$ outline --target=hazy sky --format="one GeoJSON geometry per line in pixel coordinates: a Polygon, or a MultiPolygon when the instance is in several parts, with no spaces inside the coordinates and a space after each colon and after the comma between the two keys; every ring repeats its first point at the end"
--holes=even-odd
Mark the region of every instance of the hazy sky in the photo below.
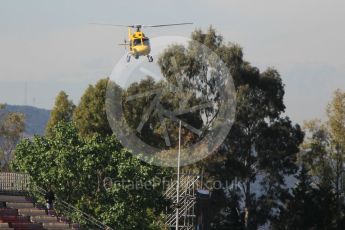
{"type": "Polygon", "coordinates": [[[268,67],[272,66],[278,69],[286,86],[286,98],[287,114],[296,122],[317,117],[323,117],[326,104],[331,99],[332,93],[336,88],[345,89],[345,0],[327,0],[259,0],[255,1],[245,0],[228,1],[214,0],[169,0],[122,1],[108,0],[99,1],[83,0],[0,0],[0,101],[10,104],[26,104],[44,108],[51,108],[55,97],[60,90],[65,90],[76,104],[88,84],[96,82],[99,78],[110,75],[112,68],[124,53],[123,48],[116,45],[126,37],[126,29],[90,25],[89,22],[98,22],[120,24],[156,24],[189,21],[195,22],[195,26],[177,27],[146,30],[146,34],[152,37],[163,35],[172,35],[189,36],[195,27],[206,29],[211,24],[223,35],[225,40],[238,43],[243,47],[246,60],[263,70],[268,67]]]}

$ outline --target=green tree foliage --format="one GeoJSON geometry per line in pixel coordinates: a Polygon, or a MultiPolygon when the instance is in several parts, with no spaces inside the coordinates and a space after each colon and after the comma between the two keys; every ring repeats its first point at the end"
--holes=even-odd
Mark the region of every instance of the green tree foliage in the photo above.
{"type": "Polygon", "coordinates": [[[52,137],[35,137],[31,140],[27,139],[23,140],[17,145],[15,158],[12,162],[13,169],[30,174],[35,182],[43,188],[53,187],[57,196],[63,200],[94,216],[115,229],[156,229],[159,222],[159,216],[166,204],[162,195],[162,184],[154,178],[166,175],[161,169],[144,163],[133,157],[128,150],[122,148],[115,136],[102,136],[98,134],[86,137],[80,137],[75,127],[70,123],[59,123],[52,130],[52,137]],[[143,182],[149,182],[146,189],[143,185],[143,182]]]}
{"type": "MultiPolygon", "coordinates": [[[[223,212],[218,213],[214,218],[213,222],[211,226],[211,229],[218,230],[226,230],[230,229],[237,230],[243,230],[245,229],[244,222],[244,213],[241,209],[240,204],[240,198],[236,192],[232,191],[228,197],[228,199],[225,199],[221,202],[225,202],[226,204],[225,208],[222,210],[223,212]]],[[[223,192],[218,190],[219,191],[215,191],[215,193],[219,192],[223,192]]]]}
{"type": "Polygon", "coordinates": [[[331,142],[332,145],[335,146],[331,154],[334,163],[334,174],[335,188],[337,200],[337,221],[338,229],[340,229],[341,219],[345,219],[345,213],[341,209],[341,202],[340,197],[344,194],[345,190],[344,181],[344,173],[345,169],[344,165],[345,159],[345,92],[339,91],[341,90],[336,90],[333,98],[327,109],[328,120],[328,124],[331,136],[332,137],[331,142]]]}
{"type": "Polygon", "coordinates": [[[75,106],[72,101],[68,99],[68,95],[63,91],[61,91],[58,95],[55,100],[55,104],[53,109],[51,112],[50,118],[47,124],[46,129],[46,135],[50,135],[53,128],[59,122],[68,122],[72,120],[72,117],[75,106]]]}
{"type": "Polygon", "coordinates": [[[316,226],[318,218],[316,214],[319,208],[316,202],[314,189],[312,186],[312,181],[310,175],[308,175],[308,172],[304,165],[303,165],[300,172],[297,177],[299,181],[297,186],[293,189],[292,194],[293,199],[287,203],[287,209],[283,211],[283,214],[281,214],[281,221],[277,221],[279,226],[275,226],[275,228],[280,229],[294,229],[298,230],[311,229],[316,226]]]}
{"type": "Polygon", "coordinates": [[[317,186],[309,174],[304,164],[302,164],[301,170],[297,176],[298,182],[297,186],[292,190],[292,194],[287,200],[286,205],[286,209],[282,210],[278,219],[272,223],[273,229],[294,229],[298,230],[311,229],[335,229],[335,218],[337,210],[335,208],[337,203],[335,194],[331,187],[322,184],[317,186]]]}
{"type": "Polygon", "coordinates": [[[337,223],[337,229],[341,229],[345,218],[345,214],[342,206],[344,204],[341,198],[345,192],[344,177],[345,141],[345,93],[338,90],[336,90],[333,98],[327,109],[328,120],[324,123],[319,120],[312,120],[305,123],[305,129],[307,134],[308,134],[303,146],[304,151],[299,155],[300,160],[311,168],[311,175],[318,179],[316,182],[320,188],[320,198],[324,195],[326,190],[334,191],[336,203],[326,211],[327,216],[337,223]],[[337,210],[334,212],[330,211],[332,210],[337,210]]]}
{"type": "Polygon", "coordinates": [[[303,127],[307,134],[304,142],[302,146],[302,151],[299,155],[299,160],[308,166],[311,170],[311,175],[320,175],[322,180],[326,180],[332,172],[332,167],[329,160],[329,156],[328,152],[330,151],[331,145],[330,139],[331,137],[327,125],[323,123],[319,120],[315,119],[314,120],[306,121],[303,127]]]}
{"type": "Polygon", "coordinates": [[[112,131],[109,125],[107,118],[105,104],[106,93],[108,80],[107,78],[98,81],[95,86],[90,85],[86,90],[81,98],[79,105],[76,108],[73,115],[73,119],[80,134],[83,136],[91,135],[97,133],[103,135],[111,135],[112,131]]]}
{"type": "MultiPolygon", "coordinates": [[[[198,165],[204,167],[207,174],[214,178],[222,181],[224,185],[231,180],[237,179],[238,186],[242,188],[239,199],[243,199],[245,205],[244,210],[246,229],[257,229],[259,225],[263,224],[269,219],[275,217],[274,208],[278,208],[281,204],[280,199],[286,192],[284,177],[295,173],[297,169],[295,163],[300,144],[303,140],[303,133],[298,125],[293,125],[288,117],[281,116],[285,109],[283,100],[284,94],[284,86],[279,74],[275,69],[271,68],[261,72],[243,59],[242,49],[237,45],[224,43],[222,37],[217,35],[215,29],[211,28],[205,33],[199,29],[192,34],[192,39],[204,44],[217,54],[225,63],[231,72],[234,80],[237,96],[237,108],[235,122],[224,144],[215,155],[198,165]],[[261,194],[258,198],[252,188],[255,183],[261,185],[261,194]],[[260,182],[259,177],[263,178],[260,182]]],[[[198,51],[192,45],[185,49],[180,47],[172,46],[164,52],[159,61],[164,76],[169,79],[179,75],[180,70],[187,70],[188,76],[203,76],[197,72],[202,68],[196,63],[191,62],[188,57],[198,55],[198,51]],[[175,57],[177,69],[171,61],[171,57],[175,57]]],[[[212,81],[206,87],[202,79],[189,78],[181,81],[200,81],[200,87],[212,88],[212,81]]],[[[229,208],[227,202],[216,202],[219,206],[219,212],[229,208]]],[[[229,190],[225,186],[223,190],[229,190]]]]}
{"type": "MultiPolygon", "coordinates": [[[[158,113],[153,113],[144,125],[140,133],[137,134],[139,138],[145,141],[145,143],[164,149],[166,145],[164,138],[164,134],[165,128],[168,132],[171,146],[176,146],[178,142],[178,129],[177,122],[167,119],[162,119],[158,113]]],[[[173,91],[166,92],[164,90],[168,86],[162,81],[156,82],[154,79],[148,76],[147,78],[140,81],[140,82],[131,84],[126,90],[123,95],[123,101],[125,102],[128,96],[146,93],[158,89],[162,89],[164,92],[160,92],[164,95],[161,99],[161,102],[166,110],[172,111],[179,108],[179,104],[182,99],[181,94],[177,94],[173,91]]],[[[124,112],[127,122],[133,130],[136,130],[142,120],[146,110],[150,105],[155,95],[154,95],[149,98],[144,97],[124,103],[124,112]]],[[[179,118],[190,125],[196,128],[201,128],[202,124],[201,114],[196,112],[180,115],[179,118]]],[[[182,133],[183,138],[182,145],[186,145],[196,139],[194,134],[188,130],[183,128],[182,133]]],[[[191,107],[198,104],[198,100],[192,96],[189,100],[186,106],[191,107]]]]}
{"type": "Polygon", "coordinates": [[[334,92],[334,96],[332,101],[328,106],[327,110],[328,118],[328,122],[329,128],[335,143],[344,151],[345,149],[345,92],[339,91],[341,90],[337,90],[334,92]]]}
{"type": "Polygon", "coordinates": [[[8,163],[12,157],[12,153],[21,136],[25,129],[25,119],[24,114],[20,113],[11,112],[7,113],[1,110],[5,108],[5,105],[0,104],[0,154],[1,166],[1,170],[8,170],[8,163]]]}

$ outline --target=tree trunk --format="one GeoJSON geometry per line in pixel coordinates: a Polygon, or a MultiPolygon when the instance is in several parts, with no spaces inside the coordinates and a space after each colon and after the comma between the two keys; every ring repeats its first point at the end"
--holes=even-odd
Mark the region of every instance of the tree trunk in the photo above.
{"type": "Polygon", "coordinates": [[[244,218],[245,224],[245,229],[247,230],[251,230],[251,224],[252,226],[251,219],[251,198],[250,193],[251,195],[250,183],[249,178],[246,182],[246,186],[245,201],[245,208],[244,212],[245,212],[244,218]]]}

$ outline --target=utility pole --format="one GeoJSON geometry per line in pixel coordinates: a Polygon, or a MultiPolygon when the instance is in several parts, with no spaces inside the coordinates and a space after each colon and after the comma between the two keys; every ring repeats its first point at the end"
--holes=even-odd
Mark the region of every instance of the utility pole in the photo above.
{"type": "Polygon", "coordinates": [[[179,199],[180,181],[180,164],[181,146],[181,121],[180,119],[179,126],[179,140],[178,153],[177,170],[177,192],[176,209],[176,230],[180,229],[179,228],[179,199]]]}

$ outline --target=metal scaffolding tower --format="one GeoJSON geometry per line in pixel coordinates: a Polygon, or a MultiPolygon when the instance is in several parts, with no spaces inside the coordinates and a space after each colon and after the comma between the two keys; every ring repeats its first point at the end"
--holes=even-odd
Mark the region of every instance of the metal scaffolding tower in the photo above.
{"type": "Polygon", "coordinates": [[[179,186],[177,186],[178,180],[174,180],[170,185],[166,191],[165,196],[170,200],[174,201],[173,210],[167,214],[167,220],[166,222],[169,229],[190,230],[195,229],[196,217],[195,213],[196,195],[196,190],[201,188],[201,178],[199,175],[191,174],[180,174],[179,186]],[[179,187],[179,190],[176,188],[179,187]],[[180,201],[177,203],[176,201],[180,201]]]}

